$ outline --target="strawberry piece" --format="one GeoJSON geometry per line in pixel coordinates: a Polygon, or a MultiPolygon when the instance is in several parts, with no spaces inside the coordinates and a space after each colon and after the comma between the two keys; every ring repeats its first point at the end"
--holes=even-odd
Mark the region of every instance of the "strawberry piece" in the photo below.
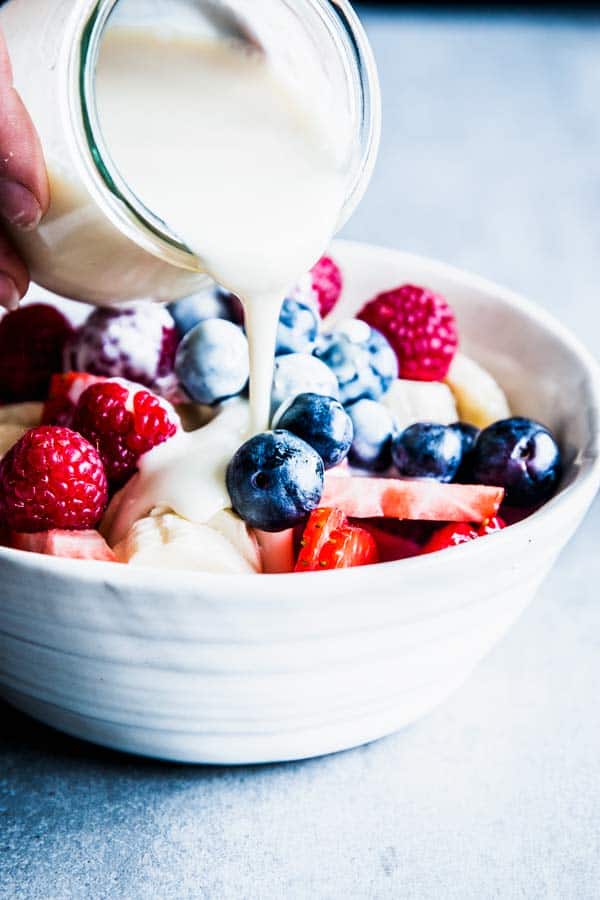
{"type": "Polygon", "coordinates": [[[354,525],[345,525],[331,532],[319,555],[318,568],[325,570],[338,569],[362,566],[379,562],[380,558],[377,545],[372,535],[364,529],[354,525]]]}
{"type": "Polygon", "coordinates": [[[454,313],[444,298],[422,287],[405,285],[379,295],[362,309],[358,317],[385,336],[397,354],[401,378],[423,381],[442,381],[447,374],[458,347],[458,332],[454,313]]]}
{"type": "Polygon", "coordinates": [[[397,561],[418,556],[432,533],[432,524],[427,522],[415,522],[385,519],[376,519],[372,520],[360,520],[360,526],[369,532],[375,540],[378,548],[381,562],[397,561]]]}
{"type": "Polygon", "coordinates": [[[73,419],[73,427],[87,438],[98,449],[104,463],[111,487],[115,488],[123,485],[136,471],[139,459],[142,455],[175,435],[181,424],[174,409],[169,403],[137,385],[115,379],[104,381],[87,388],[79,399],[73,419]]]}
{"type": "Polygon", "coordinates": [[[62,374],[56,374],[52,376],[47,399],[44,406],[42,424],[58,425],[66,427],[71,427],[75,410],[79,399],[86,389],[92,385],[106,380],[105,378],[82,372],[70,372],[62,374]]]}
{"type": "Polygon", "coordinates": [[[12,403],[45,399],[52,374],[62,371],[63,348],[73,332],[68,320],[55,308],[47,304],[38,303],[27,305],[4,316],[0,322],[0,403],[12,403]]]}
{"type": "Polygon", "coordinates": [[[388,518],[433,521],[458,522],[472,521],[478,523],[496,516],[504,495],[503,488],[475,485],[446,484],[430,479],[416,480],[352,477],[347,478],[331,477],[326,472],[324,493],[321,501],[323,505],[340,509],[351,518],[388,518]]]}
{"type": "Polygon", "coordinates": [[[494,516],[484,521],[478,529],[478,536],[485,536],[497,533],[507,527],[507,523],[499,516],[494,516]]]}
{"type": "Polygon", "coordinates": [[[101,535],[96,530],[72,531],[55,529],[49,531],[32,534],[13,532],[10,539],[10,546],[16,549],[64,558],[117,562],[116,556],[101,535]]]}
{"type": "Polygon", "coordinates": [[[472,524],[464,523],[454,523],[446,525],[439,529],[423,547],[421,553],[427,554],[453,547],[476,540],[480,535],[472,524]]]}
{"type": "Polygon", "coordinates": [[[96,525],[106,508],[108,497],[107,477],[101,459],[96,449],[83,437],[70,429],[53,426],[40,426],[29,431],[13,446],[0,463],[0,518],[11,531],[33,533],[55,529],[88,530],[96,525]]]}
{"type": "Polygon", "coordinates": [[[321,552],[333,531],[342,527],[346,524],[346,517],[340,509],[334,508],[318,508],[311,513],[302,538],[300,551],[295,569],[296,572],[315,570],[319,568],[319,563],[321,552]]]}

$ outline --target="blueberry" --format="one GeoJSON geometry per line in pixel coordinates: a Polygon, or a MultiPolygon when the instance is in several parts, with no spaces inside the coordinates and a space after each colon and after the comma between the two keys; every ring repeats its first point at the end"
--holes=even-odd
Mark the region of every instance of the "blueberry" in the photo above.
{"type": "Polygon", "coordinates": [[[391,448],[395,425],[393,417],[389,409],[381,403],[366,399],[362,399],[348,406],[347,411],[352,421],[354,428],[354,438],[348,459],[352,465],[372,471],[383,471],[391,465],[391,448]]]}
{"type": "Polygon", "coordinates": [[[483,430],[475,446],[471,468],[474,482],[505,487],[507,503],[516,506],[531,506],[547,500],[554,492],[559,482],[562,471],[560,451],[551,432],[541,424],[526,418],[515,417],[499,421],[483,430]]]}
{"type": "Polygon", "coordinates": [[[299,394],[310,392],[339,399],[339,393],[337,379],[330,369],[322,362],[315,357],[307,354],[288,354],[276,358],[272,391],[272,414],[276,412],[284,402],[292,399],[299,394]]]}
{"type": "Polygon", "coordinates": [[[333,468],[342,462],[348,454],[353,438],[353,428],[352,421],[340,402],[332,398],[312,393],[303,393],[296,397],[278,420],[277,427],[291,432],[305,441],[321,456],[325,469],[333,468]]]}
{"type": "Polygon", "coordinates": [[[240,328],[228,321],[220,319],[209,319],[198,324],[183,338],[176,355],[175,370],[181,384],[194,402],[209,405],[217,404],[223,400],[241,393],[247,384],[249,376],[249,357],[247,340],[240,328]]]}
{"type": "Polygon", "coordinates": [[[286,298],[283,303],[278,327],[276,355],[280,355],[296,353],[312,353],[319,331],[320,318],[315,305],[308,301],[292,298],[286,298]]]}
{"type": "Polygon", "coordinates": [[[302,522],[311,511],[318,507],[323,492],[324,470],[322,459],[317,452],[304,441],[287,431],[276,430],[257,435],[244,444],[233,457],[227,472],[227,485],[234,510],[251,526],[267,532],[278,532],[292,527],[302,522]]]}
{"type": "Polygon", "coordinates": [[[462,443],[463,456],[466,456],[472,452],[480,434],[480,430],[475,426],[462,422],[458,422],[451,426],[460,436],[462,443]]]}
{"type": "Polygon", "coordinates": [[[462,461],[455,479],[459,482],[468,483],[472,480],[471,475],[471,464],[473,451],[480,432],[478,428],[472,425],[462,422],[458,422],[451,426],[460,436],[462,443],[463,454],[462,461]]]}
{"type": "Polygon", "coordinates": [[[243,312],[240,301],[234,295],[217,285],[213,285],[199,292],[169,304],[167,308],[175,321],[178,332],[182,337],[198,324],[203,321],[210,319],[224,319],[238,325],[243,324],[243,312]]]}
{"type": "Polygon", "coordinates": [[[451,482],[459,470],[463,453],[461,436],[454,427],[431,423],[417,423],[408,427],[395,438],[392,444],[392,459],[401,476],[415,478],[429,478],[444,482],[451,482]]]}
{"type": "Polygon", "coordinates": [[[337,377],[341,399],[344,405],[363,399],[379,400],[398,376],[398,362],[394,351],[384,336],[360,320],[347,320],[341,324],[335,332],[323,336],[318,340],[315,355],[330,367],[337,377]]]}

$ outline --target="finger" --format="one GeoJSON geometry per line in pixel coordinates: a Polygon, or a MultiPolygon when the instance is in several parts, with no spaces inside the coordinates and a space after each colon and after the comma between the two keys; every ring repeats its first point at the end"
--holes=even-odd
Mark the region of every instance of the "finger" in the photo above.
{"type": "Polygon", "coordinates": [[[0,305],[10,310],[17,308],[20,298],[24,296],[29,286],[29,278],[27,269],[7,237],[0,230],[0,305]]]}
{"type": "Polygon", "coordinates": [[[19,95],[13,85],[12,70],[4,37],[0,30],[0,216],[14,226],[28,230],[36,227],[49,206],[49,184],[41,144],[31,119],[19,95]]]}

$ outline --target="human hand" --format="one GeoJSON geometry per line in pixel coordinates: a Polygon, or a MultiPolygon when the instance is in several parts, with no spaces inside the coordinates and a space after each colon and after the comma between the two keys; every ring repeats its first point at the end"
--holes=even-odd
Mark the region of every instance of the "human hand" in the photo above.
{"type": "MultiPolygon", "coordinates": [[[[36,228],[48,207],[50,198],[48,179],[41,144],[33,123],[19,95],[13,85],[12,69],[4,37],[0,31],[0,220],[20,230],[32,230],[36,228]]],[[[29,272],[0,223],[0,305],[13,310],[27,290],[29,283],[29,272]]]]}

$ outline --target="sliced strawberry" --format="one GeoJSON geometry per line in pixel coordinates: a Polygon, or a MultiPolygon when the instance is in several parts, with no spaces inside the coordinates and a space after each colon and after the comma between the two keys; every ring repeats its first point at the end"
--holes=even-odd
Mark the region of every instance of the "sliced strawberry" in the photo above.
{"type": "Polygon", "coordinates": [[[381,560],[375,540],[369,532],[357,526],[345,525],[340,528],[332,531],[322,549],[319,558],[318,568],[325,570],[338,569],[362,566],[376,563],[381,560]]]}
{"type": "Polygon", "coordinates": [[[386,519],[375,519],[371,520],[360,520],[360,526],[369,532],[375,540],[378,548],[381,562],[396,561],[418,556],[432,534],[432,523],[424,522],[415,522],[386,519]]]}
{"type": "Polygon", "coordinates": [[[427,554],[457,546],[476,540],[480,536],[474,526],[469,523],[451,523],[440,528],[423,547],[421,553],[427,554]]]}
{"type": "Polygon", "coordinates": [[[479,523],[496,515],[504,495],[503,488],[474,485],[446,484],[431,480],[408,480],[362,477],[332,478],[326,473],[324,493],[322,499],[323,505],[341,509],[347,516],[355,518],[390,518],[431,521],[460,522],[471,521],[479,523]]]}
{"type": "Polygon", "coordinates": [[[478,536],[485,536],[499,532],[507,527],[507,523],[499,516],[495,516],[485,520],[478,529],[478,536]]]}
{"type": "Polygon", "coordinates": [[[13,532],[10,539],[10,544],[13,548],[62,558],[117,562],[115,555],[101,535],[96,530],[80,531],[58,530],[51,530],[32,534],[17,533],[13,532]]]}
{"type": "Polygon", "coordinates": [[[67,373],[53,375],[51,380],[47,399],[44,406],[42,424],[67,426],[71,426],[76,406],[81,396],[88,387],[107,379],[83,372],[69,372],[67,373]]]}
{"type": "Polygon", "coordinates": [[[323,547],[333,532],[346,524],[346,517],[341,510],[334,508],[319,508],[312,512],[305,529],[301,543],[301,548],[295,568],[296,572],[315,570],[319,568],[320,555],[323,547]]]}

